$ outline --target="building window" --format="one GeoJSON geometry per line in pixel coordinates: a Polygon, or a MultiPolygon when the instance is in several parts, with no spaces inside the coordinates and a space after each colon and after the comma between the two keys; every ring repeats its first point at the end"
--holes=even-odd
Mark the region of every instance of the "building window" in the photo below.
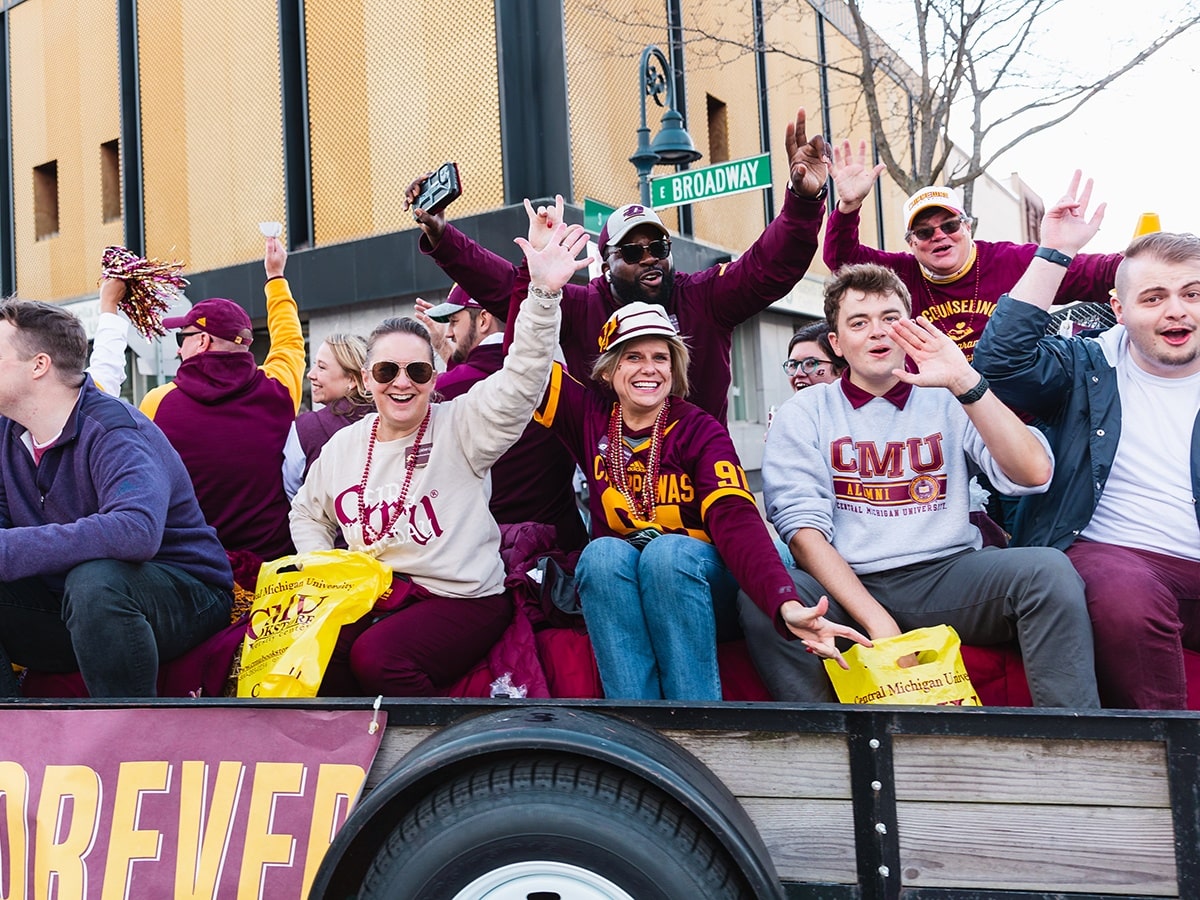
{"type": "Polygon", "coordinates": [[[57,161],[53,160],[33,168],[34,190],[35,238],[40,240],[56,236],[59,230],[58,182],[57,161]]]}
{"type": "Polygon", "coordinates": [[[727,105],[711,95],[706,95],[709,144],[709,159],[711,163],[719,163],[730,160],[729,149],[727,113],[727,105]]]}
{"type": "Polygon", "coordinates": [[[107,223],[119,220],[122,214],[121,201],[120,156],[118,139],[101,143],[100,148],[102,204],[102,222],[107,223]]]}
{"type": "Polygon", "coordinates": [[[762,422],[760,397],[763,387],[756,373],[760,371],[758,346],[759,332],[757,317],[737,326],[734,330],[731,351],[731,399],[729,419],[744,422],[762,422]]]}

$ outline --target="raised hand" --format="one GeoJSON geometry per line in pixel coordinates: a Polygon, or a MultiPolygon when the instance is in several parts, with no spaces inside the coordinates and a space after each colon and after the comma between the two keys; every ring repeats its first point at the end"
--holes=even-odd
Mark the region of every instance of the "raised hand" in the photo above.
{"type": "Polygon", "coordinates": [[[867,163],[868,144],[866,140],[860,141],[857,155],[853,154],[850,141],[846,139],[840,148],[835,145],[833,149],[832,172],[834,183],[837,193],[839,210],[848,213],[859,208],[872,189],[879,176],[887,167],[881,163],[871,167],[867,163]]]}
{"type": "Polygon", "coordinates": [[[414,219],[425,233],[432,246],[436,248],[444,232],[446,222],[444,211],[430,214],[426,210],[412,206],[419,197],[425,181],[432,176],[434,172],[427,172],[412,182],[406,190],[404,208],[406,210],[412,209],[414,219]]]}
{"type": "Polygon", "coordinates": [[[801,197],[814,198],[826,184],[829,174],[828,148],[822,135],[814,135],[810,140],[806,136],[806,114],[804,108],[799,108],[795,123],[788,123],[785,134],[785,147],[788,153],[792,188],[801,197]]]}
{"type": "Polygon", "coordinates": [[[831,622],[823,617],[828,610],[828,598],[823,595],[814,607],[808,607],[795,601],[784,603],[780,610],[784,623],[792,633],[796,635],[809,651],[823,658],[834,659],[844,669],[850,668],[833,641],[838,637],[846,638],[868,647],[873,646],[870,640],[853,628],[831,622]]]}
{"type": "Polygon", "coordinates": [[[414,317],[424,325],[429,332],[433,348],[444,361],[449,359],[453,349],[449,344],[447,337],[448,328],[446,323],[440,323],[430,318],[427,313],[435,305],[418,296],[414,302],[415,310],[414,317]]]}
{"type": "Polygon", "coordinates": [[[104,278],[101,282],[99,290],[99,304],[101,312],[117,313],[120,301],[126,296],[126,284],[124,280],[115,278],[104,278]]]}
{"type": "Polygon", "coordinates": [[[551,232],[545,245],[540,249],[534,247],[527,239],[519,237],[514,239],[525,255],[530,275],[530,285],[549,292],[557,292],[569,281],[575,272],[587,267],[590,261],[589,257],[578,258],[580,253],[586,249],[589,235],[582,225],[569,225],[559,222],[551,232]]]}
{"type": "Polygon", "coordinates": [[[1107,205],[1103,202],[1097,206],[1089,219],[1087,214],[1093,188],[1093,179],[1087,179],[1080,194],[1081,171],[1076,169],[1065,194],[1045,213],[1041,228],[1041,244],[1073,256],[1093,238],[1100,228],[1107,205]]]}
{"type": "Polygon", "coordinates": [[[285,269],[287,257],[287,252],[283,245],[278,238],[271,237],[265,240],[264,267],[268,278],[283,276],[285,269]]]}
{"type": "Polygon", "coordinates": [[[916,364],[918,371],[914,373],[901,369],[893,369],[893,374],[907,383],[928,387],[946,387],[957,395],[967,392],[979,382],[979,375],[970,365],[962,351],[954,341],[922,315],[915,319],[903,319],[888,324],[888,334],[916,364]]]}
{"type": "Polygon", "coordinates": [[[541,250],[547,245],[556,226],[563,221],[563,209],[564,203],[562,195],[556,193],[554,206],[540,206],[535,210],[530,201],[526,198],[524,203],[529,219],[529,230],[527,239],[530,245],[536,250],[541,250]]]}

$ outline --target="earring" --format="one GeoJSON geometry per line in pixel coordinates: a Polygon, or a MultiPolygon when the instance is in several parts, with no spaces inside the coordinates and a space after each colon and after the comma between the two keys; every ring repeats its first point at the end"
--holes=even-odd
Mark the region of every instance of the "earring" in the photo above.
{"type": "Polygon", "coordinates": [[[611,283],[612,279],[612,276],[610,271],[606,271],[605,274],[605,278],[607,282],[611,283]]]}

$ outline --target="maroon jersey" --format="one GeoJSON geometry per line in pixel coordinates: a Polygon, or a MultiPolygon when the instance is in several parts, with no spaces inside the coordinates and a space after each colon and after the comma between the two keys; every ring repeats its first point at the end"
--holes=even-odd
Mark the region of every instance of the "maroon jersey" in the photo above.
{"type": "MultiPolygon", "coordinates": [[[[952,338],[970,359],[987,323],[1001,296],[1011,290],[1032,261],[1037,245],[975,240],[977,255],[972,267],[954,282],[937,284],[925,278],[915,257],[909,252],[886,252],[862,245],[859,240],[860,211],[847,214],[834,210],[828,222],[822,258],[831,271],[850,263],[876,263],[894,271],[910,290],[913,316],[924,315],[938,328],[952,338]]],[[[1067,303],[1072,301],[1107,302],[1122,254],[1078,254],[1074,258],[1056,295],[1054,303],[1067,303]]]]}
{"type": "MultiPolygon", "coordinates": [[[[779,626],[778,611],[784,601],[799,599],[760,515],[729,434],[711,415],[684,400],[674,399],[665,426],[655,493],[656,505],[652,521],[640,520],[623,494],[612,485],[607,469],[609,419],[614,405],[555,365],[542,406],[535,413],[535,420],[554,430],[576,459],[588,479],[593,538],[623,535],[647,527],[666,533],[682,534],[713,544],[741,587],[779,626]]],[[[624,432],[633,444],[623,451],[630,491],[640,494],[647,471],[652,429],[624,432]]]]}

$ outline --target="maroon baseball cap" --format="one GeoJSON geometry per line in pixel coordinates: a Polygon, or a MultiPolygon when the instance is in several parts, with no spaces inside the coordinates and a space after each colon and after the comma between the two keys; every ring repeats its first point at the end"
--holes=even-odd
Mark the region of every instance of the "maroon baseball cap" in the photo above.
{"type": "Polygon", "coordinates": [[[439,322],[447,322],[456,313],[466,309],[479,309],[483,308],[478,302],[469,296],[465,290],[456,284],[451,289],[445,302],[426,311],[426,315],[433,320],[439,322]]]}
{"type": "Polygon", "coordinates": [[[230,300],[222,298],[210,298],[197,303],[183,316],[164,318],[161,325],[166,329],[173,330],[188,327],[194,327],[215,337],[246,346],[252,343],[252,323],[247,313],[237,304],[230,300]]]}

